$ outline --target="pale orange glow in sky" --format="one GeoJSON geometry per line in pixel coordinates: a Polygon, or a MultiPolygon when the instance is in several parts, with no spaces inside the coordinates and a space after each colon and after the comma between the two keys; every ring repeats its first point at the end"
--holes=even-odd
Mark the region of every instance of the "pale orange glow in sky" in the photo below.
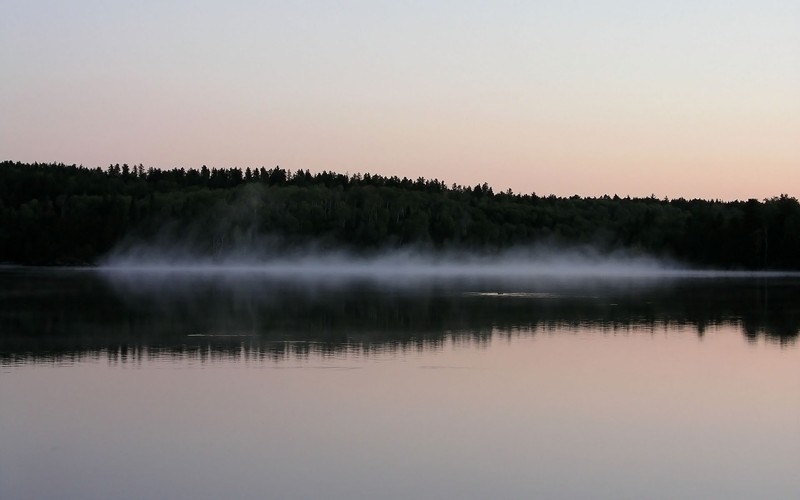
{"type": "Polygon", "coordinates": [[[489,183],[497,190],[565,195],[624,195],[743,199],[800,194],[800,6],[793,0],[674,2],[652,5],[623,0],[553,2],[463,2],[433,6],[426,2],[294,2],[290,5],[268,2],[133,2],[0,0],[0,60],[5,72],[0,88],[0,160],[75,163],[92,166],[124,163],[163,167],[260,166],[434,178],[461,184],[489,183]]]}

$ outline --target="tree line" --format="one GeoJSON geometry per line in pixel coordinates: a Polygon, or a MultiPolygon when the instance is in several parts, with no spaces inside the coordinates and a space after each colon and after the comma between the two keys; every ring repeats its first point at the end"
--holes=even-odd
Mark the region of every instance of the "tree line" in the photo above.
{"type": "Polygon", "coordinates": [[[308,170],[216,168],[164,169],[114,164],[105,169],[59,164],[0,162],[0,262],[43,265],[94,264],[116,247],[132,242],[178,241],[204,256],[224,255],[239,248],[257,249],[269,238],[289,248],[312,243],[323,248],[343,248],[365,252],[412,245],[440,249],[466,249],[483,253],[530,244],[591,245],[606,251],[621,249],[675,259],[689,264],[728,269],[800,269],[800,203],[786,194],[766,200],[729,201],[617,197],[564,197],[496,192],[486,183],[470,187],[431,179],[363,174],[344,174],[326,171],[312,174],[308,170]]]}

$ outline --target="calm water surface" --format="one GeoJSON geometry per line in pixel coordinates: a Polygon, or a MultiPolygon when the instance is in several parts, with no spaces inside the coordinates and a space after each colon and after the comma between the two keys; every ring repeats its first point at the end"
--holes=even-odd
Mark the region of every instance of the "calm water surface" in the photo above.
{"type": "Polygon", "coordinates": [[[178,275],[39,270],[0,269],[0,499],[168,499],[549,498],[797,498],[800,486],[796,460],[800,457],[800,282],[797,278],[557,280],[324,280],[289,281],[262,275],[178,275]]]}

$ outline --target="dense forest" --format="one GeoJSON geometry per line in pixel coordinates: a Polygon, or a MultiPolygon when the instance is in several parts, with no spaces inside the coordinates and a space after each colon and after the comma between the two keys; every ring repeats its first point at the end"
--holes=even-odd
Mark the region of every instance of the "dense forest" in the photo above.
{"type": "Polygon", "coordinates": [[[227,255],[239,248],[258,249],[269,241],[272,250],[313,244],[318,248],[345,248],[361,253],[413,245],[434,249],[467,249],[482,253],[530,244],[591,245],[605,251],[621,249],[674,259],[694,265],[730,269],[800,269],[800,203],[788,195],[762,200],[733,201],[611,197],[564,197],[496,192],[486,184],[471,186],[449,185],[436,179],[411,179],[368,174],[312,173],[306,170],[215,168],[165,170],[114,164],[105,169],[59,164],[26,164],[7,161],[0,164],[0,262],[47,265],[96,263],[113,249],[134,242],[172,242],[205,256],[227,255]]]}

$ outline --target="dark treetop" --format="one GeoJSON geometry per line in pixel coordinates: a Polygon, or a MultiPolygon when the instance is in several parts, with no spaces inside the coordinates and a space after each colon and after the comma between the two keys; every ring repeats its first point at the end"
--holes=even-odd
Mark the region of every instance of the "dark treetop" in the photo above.
{"type": "Polygon", "coordinates": [[[765,200],[731,201],[604,197],[594,198],[543,196],[532,194],[496,193],[486,184],[467,187],[422,178],[412,179],[365,174],[310,173],[306,170],[214,168],[164,170],[116,164],[106,169],[57,164],[25,164],[6,161],[0,164],[0,262],[27,264],[93,264],[111,251],[133,243],[174,243],[203,256],[225,255],[238,249],[289,248],[313,244],[318,248],[342,248],[366,252],[412,245],[437,249],[464,249],[483,252],[530,244],[592,245],[606,251],[621,249],[676,259],[690,264],[730,269],[800,269],[800,203],[787,195],[765,200]]]}

